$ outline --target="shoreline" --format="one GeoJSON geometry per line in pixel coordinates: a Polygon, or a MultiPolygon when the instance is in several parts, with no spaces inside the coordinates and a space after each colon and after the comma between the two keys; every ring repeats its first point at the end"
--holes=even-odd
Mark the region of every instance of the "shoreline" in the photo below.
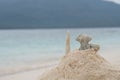
{"type": "Polygon", "coordinates": [[[47,29],[52,30],[57,30],[58,29],[63,30],[61,29],[65,30],[68,29],[66,30],[70,29],[69,30],[74,29],[78,30],[76,29],[120,29],[120,27],[114,26],[116,27],[83,27],[79,28],[79,27],[74,28],[70,27],[62,28],[28,28],[30,29],[26,28],[12,28],[8,29],[10,28],[6,29],[2,28],[4,29],[0,29],[0,31],[3,31],[8,30],[6,31],[11,30],[49,30],[47,29]]]}
{"type": "MultiPolygon", "coordinates": [[[[6,77],[6,76],[19,74],[27,72],[36,71],[42,69],[44,69],[57,65],[58,61],[59,60],[54,60],[56,61],[52,61],[48,63],[48,62],[44,64],[38,65],[36,65],[32,67],[32,64],[31,67],[27,68],[22,68],[15,71],[16,70],[11,70],[5,73],[1,74],[0,73],[0,78],[2,77],[6,77]],[[12,73],[12,71],[13,71],[13,72],[12,73]]],[[[2,79],[0,79],[0,80],[1,80],[2,79]]]]}
{"type": "Polygon", "coordinates": [[[40,76],[40,75],[46,71],[51,69],[55,67],[57,64],[55,64],[57,63],[53,64],[41,67],[42,68],[39,68],[28,70],[23,71],[10,74],[6,75],[0,76],[0,80],[37,80],[40,76]]]}
{"type": "Polygon", "coordinates": [[[0,77],[0,80],[35,80],[39,79],[40,75],[46,71],[51,69],[55,67],[54,66],[50,66],[45,68],[39,69],[38,69],[27,71],[17,73],[4,76],[0,77]]]}

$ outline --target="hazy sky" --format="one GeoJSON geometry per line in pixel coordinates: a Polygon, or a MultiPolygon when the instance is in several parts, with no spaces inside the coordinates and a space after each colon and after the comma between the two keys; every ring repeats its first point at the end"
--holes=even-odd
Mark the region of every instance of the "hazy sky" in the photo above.
{"type": "Polygon", "coordinates": [[[113,2],[117,4],[120,4],[120,0],[105,0],[108,1],[113,2]]]}

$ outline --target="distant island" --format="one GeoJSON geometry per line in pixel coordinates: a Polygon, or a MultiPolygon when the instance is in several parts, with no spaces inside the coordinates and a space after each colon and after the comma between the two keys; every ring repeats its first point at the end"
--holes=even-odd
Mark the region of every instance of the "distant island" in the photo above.
{"type": "Polygon", "coordinates": [[[119,27],[120,25],[120,5],[114,3],[101,0],[61,0],[58,1],[54,0],[14,0],[0,0],[0,29],[29,29],[48,28],[76,28],[97,27],[119,27]]]}

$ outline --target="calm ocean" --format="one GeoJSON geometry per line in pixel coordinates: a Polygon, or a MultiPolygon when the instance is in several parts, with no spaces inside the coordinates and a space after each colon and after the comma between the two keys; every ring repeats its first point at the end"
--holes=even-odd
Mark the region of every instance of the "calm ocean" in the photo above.
{"type": "MultiPolygon", "coordinates": [[[[21,71],[35,68],[39,68],[41,64],[43,64],[50,61],[54,61],[58,59],[62,56],[64,55],[65,50],[65,42],[66,32],[69,31],[70,31],[71,35],[71,46],[72,50],[78,48],[79,48],[79,43],[74,39],[80,34],[87,34],[93,37],[93,39],[91,43],[96,43],[100,45],[101,47],[101,52],[105,52],[105,50],[111,50],[111,52],[117,51],[116,53],[112,53],[111,55],[115,55],[119,57],[120,57],[120,35],[120,28],[87,28],[83,29],[84,28],[80,29],[45,29],[23,30],[0,30],[0,75],[3,75],[21,71]]],[[[106,57],[106,55],[102,54],[100,55],[102,55],[106,57]]]]}

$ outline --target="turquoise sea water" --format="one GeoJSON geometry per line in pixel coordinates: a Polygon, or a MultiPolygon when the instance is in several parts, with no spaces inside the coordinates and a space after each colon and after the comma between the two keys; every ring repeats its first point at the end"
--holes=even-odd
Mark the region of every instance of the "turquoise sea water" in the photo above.
{"type": "MultiPolygon", "coordinates": [[[[66,33],[68,30],[71,34],[71,48],[72,50],[78,48],[79,48],[79,44],[75,39],[78,35],[79,34],[87,34],[93,37],[93,39],[91,43],[96,43],[100,45],[101,47],[101,51],[103,52],[107,49],[113,49],[114,51],[114,48],[119,50],[120,46],[120,28],[90,28],[86,28],[84,29],[45,29],[27,30],[0,30],[0,75],[9,73],[17,71],[17,70],[20,71],[26,67],[32,68],[33,67],[29,67],[34,65],[36,66],[41,64],[42,63],[47,62],[51,60],[55,60],[55,59],[59,58],[64,55],[65,50],[65,41],[66,33]],[[18,67],[19,65],[19,69],[18,67]]],[[[118,54],[117,52],[116,54],[118,54]]]]}

